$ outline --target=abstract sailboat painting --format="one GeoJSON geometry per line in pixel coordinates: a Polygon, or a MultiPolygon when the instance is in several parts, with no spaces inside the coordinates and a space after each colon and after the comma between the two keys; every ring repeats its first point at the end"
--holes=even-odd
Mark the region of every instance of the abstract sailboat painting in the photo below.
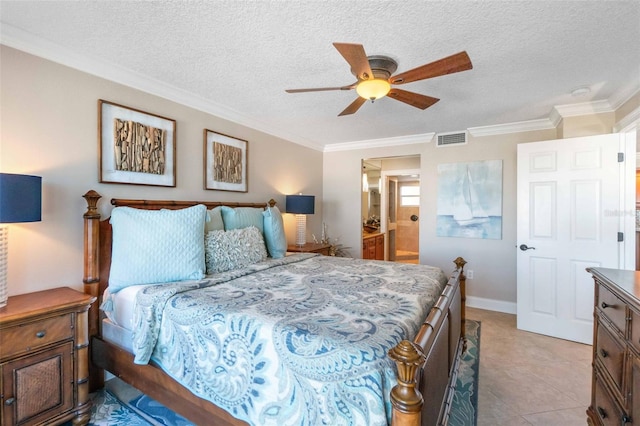
{"type": "Polygon", "coordinates": [[[437,219],[437,236],[491,239],[501,239],[502,229],[502,160],[489,160],[466,163],[451,163],[438,165],[438,196],[437,219]]]}

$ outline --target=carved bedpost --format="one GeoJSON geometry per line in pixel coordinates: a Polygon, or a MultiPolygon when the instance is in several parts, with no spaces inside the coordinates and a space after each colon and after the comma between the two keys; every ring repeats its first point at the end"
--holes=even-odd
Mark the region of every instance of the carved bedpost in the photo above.
{"type": "MultiPolygon", "coordinates": [[[[95,297],[96,301],[90,306],[88,314],[88,331],[89,341],[91,341],[91,337],[98,334],[99,318],[99,283],[100,279],[99,260],[99,229],[100,215],[97,210],[97,202],[102,196],[93,190],[89,190],[83,197],[86,201],[88,206],[86,211],[83,216],[84,220],[84,292],[95,297]]],[[[103,387],[104,378],[102,371],[97,369],[90,362],[89,377],[89,383],[90,392],[103,387]]]]}
{"type": "Polygon", "coordinates": [[[466,330],[466,282],[466,276],[464,273],[464,267],[467,262],[461,257],[459,257],[454,260],[454,263],[459,271],[460,275],[460,281],[461,303],[461,336],[463,340],[463,351],[466,350],[466,340],[465,336],[466,330]]]}
{"type": "Polygon", "coordinates": [[[416,377],[417,370],[425,363],[426,357],[418,345],[407,340],[403,340],[393,348],[389,350],[388,356],[396,363],[398,372],[398,383],[391,391],[391,400],[393,409],[392,418],[392,422],[393,426],[412,426],[421,424],[421,412],[424,401],[422,396],[416,389],[417,382],[416,377]]]}
{"type": "Polygon", "coordinates": [[[269,207],[273,207],[275,206],[277,202],[276,202],[273,198],[268,201],[268,205],[269,207]]]}

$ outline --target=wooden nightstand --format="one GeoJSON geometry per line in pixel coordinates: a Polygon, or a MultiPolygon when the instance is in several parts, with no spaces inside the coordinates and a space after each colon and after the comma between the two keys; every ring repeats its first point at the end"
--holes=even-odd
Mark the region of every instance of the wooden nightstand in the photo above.
{"type": "Polygon", "coordinates": [[[95,297],[64,287],[9,297],[7,306],[0,309],[0,418],[2,425],[25,425],[58,424],[72,418],[74,425],[84,425],[89,422],[91,413],[88,386],[88,321],[87,312],[95,297]]]}
{"type": "Polygon", "coordinates": [[[287,250],[289,252],[302,252],[307,253],[311,252],[315,253],[319,253],[326,256],[330,256],[330,244],[311,243],[307,243],[303,246],[295,245],[288,245],[287,250]]]}

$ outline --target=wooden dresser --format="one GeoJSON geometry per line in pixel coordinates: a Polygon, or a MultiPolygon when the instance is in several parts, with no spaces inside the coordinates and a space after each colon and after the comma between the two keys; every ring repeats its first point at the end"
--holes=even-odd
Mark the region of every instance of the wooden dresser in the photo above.
{"type": "Polygon", "coordinates": [[[88,324],[87,312],[95,297],[64,287],[10,297],[7,306],[0,309],[0,425],[24,425],[59,424],[72,418],[74,425],[85,425],[90,419],[90,402],[88,392],[88,324]]]}
{"type": "Polygon", "coordinates": [[[588,268],[595,281],[595,297],[592,388],[591,405],[587,411],[589,425],[640,425],[640,272],[602,268],[588,268]]]}

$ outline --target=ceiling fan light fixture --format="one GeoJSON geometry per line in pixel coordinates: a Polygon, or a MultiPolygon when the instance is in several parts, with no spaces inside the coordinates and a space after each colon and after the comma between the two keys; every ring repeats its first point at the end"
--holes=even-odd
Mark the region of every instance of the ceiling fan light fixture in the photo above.
{"type": "Polygon", "coordinates": [[[373,79],[365,80],[359,82],[356,88],[356,92],[357,92],[359,96],[365,99],[374,101],[383,97],[387,95],[391,89],[391,85],[387,80],[378,78],[373,79]]]}

